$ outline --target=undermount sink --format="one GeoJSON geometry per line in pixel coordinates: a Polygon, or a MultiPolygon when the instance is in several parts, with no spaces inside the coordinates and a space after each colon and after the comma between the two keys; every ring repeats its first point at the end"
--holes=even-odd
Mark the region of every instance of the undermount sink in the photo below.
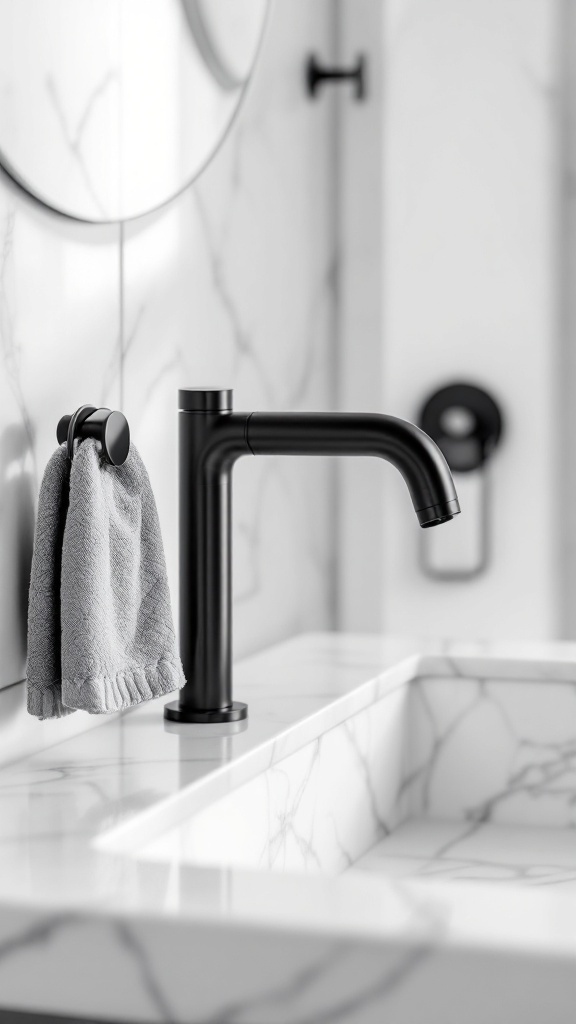
{"type": "Polygon", "coordinates": [[[573,1021],[576,981],[576,647],[425,642],[328,635],[303,637],[257,656],[236,670],[236,692],[250,703],[247,730],[210,735],[204,726],[174,726],[156,749],[177,771],[165,796],[93,841],[100,869],[122,879],[125,897],[182,927],[165,962],[171,966],[177,951],[192,949],[195,1020],[228,1020],[244,1024],[298,1024],[337,1020],[351,1024],[413,1024],[425,1015],[427,1024],[542,1024],[543,1019],[565,1024],[573,1021]],[[213,979],[225,963],[223,990],[215,995],[213,979]]]}
{"type": "Polygon", "coordinates": [[[219,797],[187,813],[184,793],[171,813],[177,824],[151,820],[135,852],[139,859],[202,867],[246,869],[251,871],[334,875],[368,872],[399,879],[510,883],[535,886],[576,886],[576,688],[571,682],[422,675],[392,685],[369,703],[285,756],[278,742],[268,757],[269,766],[238,786],[232,768],[223,770],[219,797]]]}

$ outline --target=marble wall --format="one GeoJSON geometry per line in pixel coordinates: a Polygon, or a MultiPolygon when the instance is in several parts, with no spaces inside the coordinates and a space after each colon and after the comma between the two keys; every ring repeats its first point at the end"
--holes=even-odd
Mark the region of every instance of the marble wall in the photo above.
{"type": "MultiPolygon", "coordinates": [[[[334,405],[335,281],[334,187],[335,111],[329,95],[312,104],[303,91],[303,62],[310,48],[330,57],[334,43],[333,0],[274,0],[262,54],[240,115],[218,155],[199,181],[161,211],[123,225],[97,226],[72,222],[43,208],[2,177],[0,187],[0,687],[23,679],[25,668],[25,615],[36,496],[44,465],[54,447],[58,417],[86,402],[123,408],[150,473],[161,516],[174,604],[177,574],[176,497],[176,394],[178,386],[233,385],[237,409],[328,409],[334,405]]],[[[255,460],[239,464],[235,473],[234,563],[235,647],[237,656],[301,630],[330,626],[333,614],[333,487],[331,466],[321,460],[255,460]]]]}

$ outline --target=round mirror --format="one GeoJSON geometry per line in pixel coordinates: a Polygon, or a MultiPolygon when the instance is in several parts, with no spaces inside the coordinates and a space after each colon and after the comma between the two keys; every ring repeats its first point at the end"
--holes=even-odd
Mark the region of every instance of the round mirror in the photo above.
{"type": "Polygon", "coordinates": [[[19,184],[51,208],[83,221],[104,222],[131,219],[162,205],[188,185],[205,166],[224,137],[237,110],[256,58],[267,14],[268,0],[0,0],[0,163],[19,184]]]}

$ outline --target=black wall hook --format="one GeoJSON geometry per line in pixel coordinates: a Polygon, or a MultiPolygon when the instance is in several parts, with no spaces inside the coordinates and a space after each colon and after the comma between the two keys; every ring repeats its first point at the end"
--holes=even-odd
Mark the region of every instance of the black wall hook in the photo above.
{"type": "Polygon", "coordinates": [[[130,430],[127,420],[122,413],[105,408],[99,408],[89,405],[83,405],[71,415],[66,415],[61,418],[57,427],[57,439],[60,444],[67,442],[68,456],[72,460],[74,439],[79,438],[93,437],[101,443],[103,452],[108,462],[115,466],[121,466],[126,460],[130,447],[130,430]]]}
{"type": "Polygon", "coordinates": [[[306,64],[306,81],[308,94],[314,98],[320,84],[324,82],[352,82],[355,86],[355,98],[359,101],[364,99],[366,94],[366,86],[365,77],[366,61],[363,55],[358,57],[356,65],[352,68],[324,67],[319,63],[316,55],[312,54],[306,64]]]}

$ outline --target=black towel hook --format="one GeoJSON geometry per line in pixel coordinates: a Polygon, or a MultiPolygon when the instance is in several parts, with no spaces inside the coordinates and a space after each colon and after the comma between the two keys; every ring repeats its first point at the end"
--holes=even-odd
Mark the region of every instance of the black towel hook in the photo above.
{"type": "Polygon", "coordinates": [[[358,57],[355,65],[349,68],[341,67],[328,67],[321,65],[316,55],[312,53],[308,58],[305,67],[305,73],[308,96],[315,97],[318,89],[321,84],[330,82],[335,83],[349,82],[353,84],[355,99],[361,102],[366,96],[366,59],[363,54],[358,57]]]}
{"type": "Polygon", "coordinates": [[[63,416],[57,425],[57,439],[60,444],[66,442],[68,458],[72,460],[74,452],[74,439],[92,437],[100,442],[105,457],[110,464],[120,467],[126,460],[130,447],[130,432],[128,422],[122,413],[105,408],[100,408],[90,405],[83,405],[71,415],[63,416]]]}

